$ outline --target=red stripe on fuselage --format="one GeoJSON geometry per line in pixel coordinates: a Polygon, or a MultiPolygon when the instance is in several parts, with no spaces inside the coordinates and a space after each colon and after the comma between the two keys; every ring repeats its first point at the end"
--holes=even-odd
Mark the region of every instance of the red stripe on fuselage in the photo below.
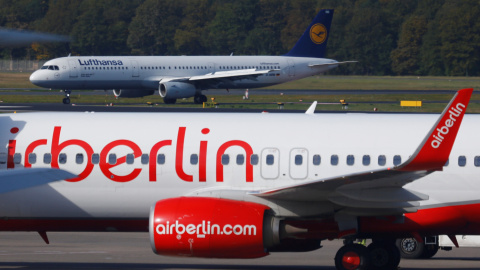
{"type": "Polygon", "coordinates": [[[419,210],[418,212],[406,214],[403,223],[396,217],[363,217],[359,218],[359,223],[360,233],[368,234],[381,233],[399,233],[418,232],[425,235],[454,234],[458,234],[473,235],[480,234],[480,203],[462,205],[446,206],[419,210]]]}
{"type": "Polygon", "coordinates": [[[27,219],[14,219],[4,219],[0,220],[0,231],[53,231],[66,232],[70,231],[93,232],[111,231],[126,232],[148,232],[148,218],[144,219],[27,219]]]}

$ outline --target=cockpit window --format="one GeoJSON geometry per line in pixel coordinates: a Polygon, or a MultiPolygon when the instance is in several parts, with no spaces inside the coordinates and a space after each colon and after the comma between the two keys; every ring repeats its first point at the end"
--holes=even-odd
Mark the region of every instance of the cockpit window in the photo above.
{"type": "Polygon", "coordinates": [[[45,65],[40,68],[42,69],[55,70],[59,70],[59,67],[55,65],[45,65]]]}

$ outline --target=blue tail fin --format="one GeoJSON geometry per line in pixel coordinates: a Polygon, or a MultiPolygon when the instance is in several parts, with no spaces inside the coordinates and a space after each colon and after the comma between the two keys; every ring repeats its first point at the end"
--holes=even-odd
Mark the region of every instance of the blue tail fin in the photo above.
{"type": "Polygon", "coordinates": [[[331,21],[332,21],[334,10],[332,9],[322,9],[320,11],[312,22],[295,45],[285,56],[300,57],[311,57],[324,58],[325,56],[327,43],[330,32],[331,21]]]}

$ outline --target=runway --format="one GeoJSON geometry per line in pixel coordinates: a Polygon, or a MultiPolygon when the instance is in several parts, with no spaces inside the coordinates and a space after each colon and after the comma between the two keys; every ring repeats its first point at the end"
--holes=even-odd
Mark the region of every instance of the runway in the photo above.
{"type": "MultiPolygon", "coordinates": [[[[238,260],[185,258],[167,257],[155,255],[151,250],[147,233],[120,233],[116,232],[98,233],[48,233],[50,244],[46,245],[37,233],[31,232],[0,232],[0,269],[183,269],[224,269],[228,270],[245,269],[259,269],[266,270],[273,269],[289,270],[300,269],[311,270],[315,269],[326,270],[335,270],[333,259],[337,250],[341,245],[341,241],[323,242],[323,248],[316,251],[304,253],[274,253],[269,256],[258,259],[238,260]]],[[[479,269],[480,258],[478,258],[480,248],[455,249],[451,252],[441,251],[432,259],[426,260],[402,260],[399,268],[412,270],[419,269],[463,269],[468,270],[479,269]]]]}

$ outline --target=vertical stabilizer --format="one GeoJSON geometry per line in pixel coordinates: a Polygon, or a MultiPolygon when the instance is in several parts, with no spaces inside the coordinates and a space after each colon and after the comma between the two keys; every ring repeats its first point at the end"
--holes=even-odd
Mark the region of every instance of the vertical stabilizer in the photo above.
{"type": "Polygon", "coordinates": [[[309,57],[324,58],[326,54],[326,50],[327,42],[330,34],[330,30],[331,22],[333,17],[334,9],[322,9],[320,11],[312,22],[295,45],[285,56],[298,57],[309,57]]]}

